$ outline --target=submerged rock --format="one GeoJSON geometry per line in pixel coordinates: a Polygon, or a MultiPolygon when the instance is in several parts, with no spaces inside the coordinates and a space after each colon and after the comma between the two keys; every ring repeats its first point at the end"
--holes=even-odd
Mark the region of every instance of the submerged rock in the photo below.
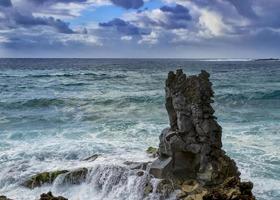
{"type": "Polygon", "coordinates": [[[69,200],[61,196],[56,197],[55,198],[51,192],[47,192],[49,193],[45,193],[41,194],[40,199],[38,200],[69,200]]]}
{"type": "Polygon", "coordinates": [[[25,181],[25,182],[21,185],[30,189],[35,189],[33,188],[39,187],[45,184],[52,184],[56,178],[60,175],[64,175],[62,183],[65,184],[79,184],[85,181],[89,170],[86,168],[81,168],[70,171],[68,170],[63,170],[51,172],[46,172],[40,173],[31,177],[31,178],[25,181]]]}
{"type": "Polygon", "coordinates": [[[244,195],[248,195],[248,199],[254,199],[251,191],[253,187],[250,183],[244,183],[240,182],[240,173],[235,163],[222,149],[222,127],[217,123],[212,106],[214,93],[212,89],[212,84],[209,79],[210,75],[205,70],[196,76],[186,76],[182,70],[177,70],[176,73],[169,72],[166,82],[166,107],[170,123],[170,127],[163,130],[160,136],[160,142],[158,152],[159,156],[151,165],[150,172],[154,177],[171,181],[178,184],[182,191],[176,196],[180,199],[190,200],[215,199],[232,199],[233,195],[237,199],[243,199],[244,195]]]}
{"type": "Polygon", "coordinates": [[[46,172],[40,173],[31,177],[31,178],[25,181],[22,185],[23,186],[32,189],[42,186],[44,184],[49,184],[53,183],[53,182],[59,175],[64,174],[70,171],[66,170],[60,170],[62,171],[46,172]]]}
{"type": "Polygon", "coordinates": [[[95,154],[82,160],[83,161],[87,161],[92,162],[96,160],[99,156],[98,154],[95,154]]]}
{"type": "Polygon", "coordinates": [[[75,170],[74,170],[66,173],[64,177],[63,182],[65,184],[73,184],[75,185],[80,184],[86,180],[87,175],[89,171],[87,168],[80,168],[75,170]]]}
{"type": "Polygon", "coordinates": [[[11,199],[10,199],[5,196],[0,195],[0,200],[13,200],[11,199]]]}

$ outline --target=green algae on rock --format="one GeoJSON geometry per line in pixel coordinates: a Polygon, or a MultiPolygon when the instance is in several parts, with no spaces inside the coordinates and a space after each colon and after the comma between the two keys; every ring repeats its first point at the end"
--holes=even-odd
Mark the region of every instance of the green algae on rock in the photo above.
{"type": "Polygon", "coordinates": [[[40,173],[38,174],[33,176],[27,180],[21,185],[23,186],[32,189],[42,186],[44,184],[49,184],[53,183],[53,182],[59,175],[64,174],[70,171],[66,170],[59,170],[61,171],[46,172],[40,173]]]}
{"type": "Polygon", "coordinates": [[[51,172],[46,172],[40,173],[31,177],[31,178],[25,181],[25,182],[21,185],[30,189],[35,189],[33,188],[39,187],[45,184],[52,184],[56,178],[60,175],[64,175],[62,183],[65,184],[79,184],[85,181],[89,170],[86,168],[78,168],[80,169],[70,170],[63,170],[51,172]]]}
{"type": "Polygon", "coordinates": [[[155,157],[154,158],[158,156],[158,148],[152,147],[151,146],[147,148],[149,149],[146,150],[146,153],[150,155],[151,157],[155,157]]]}

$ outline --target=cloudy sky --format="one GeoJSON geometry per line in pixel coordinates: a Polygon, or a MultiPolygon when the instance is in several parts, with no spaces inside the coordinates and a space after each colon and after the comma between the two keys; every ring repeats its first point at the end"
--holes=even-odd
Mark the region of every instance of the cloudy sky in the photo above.
{"type": "Polygon", "coordinates": [[[279,57],[280,53],[280,0],[0,0],[0,57],[125,57],[202,58],[236,58],[279,57]]]}

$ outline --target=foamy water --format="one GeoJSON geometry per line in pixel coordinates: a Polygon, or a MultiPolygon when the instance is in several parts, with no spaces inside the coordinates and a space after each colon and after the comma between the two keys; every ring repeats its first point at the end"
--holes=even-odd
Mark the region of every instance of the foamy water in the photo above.
{"type": "MultiPolygon", "coordinates": [[[[148,176],[139,177],[122,163],[126,161],[147,161],[152,160],[145,153],[145,149],[149,146],[157,146],[159,133],[169,124],[164,106],[164,82],[168,72],[182,67],[187,74],[197,74],[202,68],[210,72],[216,96],[214,105],[219,122],[223,128],[223,147],[231,157],[235,159],[242,173],[242,178],[251,180],[255,183],[254,192],[259,200],[278,200],[280,196],[280,122],[280,69],[279,62],[229,62],[174,60],[114,60],[60,59],[0,59],[0,193],[17,200],[34,199],[38,198],[41,193],[51,191],[56,195],[63,195],[71,200],[108,199],[142,199],[144,185],[148,176]],[[75,169],[80,167],[87,167],[91,169],[86,181],[80,185],[65,185],[60,182],[63,177],[59,177],[53,184],[30,190],[19,186],[28,177],[40,172],[65,169],[75,169]],[[80,161],[94,154],[101,154],[95,162],[80,161]]],[[[157,199],[156,194],[152,194],[148,199],[157,199]]]]}

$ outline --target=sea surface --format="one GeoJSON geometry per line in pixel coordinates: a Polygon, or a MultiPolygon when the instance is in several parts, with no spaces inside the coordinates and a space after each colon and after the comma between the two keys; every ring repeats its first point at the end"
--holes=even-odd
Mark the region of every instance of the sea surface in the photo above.
{"type": "Polygon", "coordinates": [[[215,101],[214,106],[218,120],[223,129],[223,148],[237,163],[244,180],[250,180],[254,182],[254,193],[258,200],[280,200],[280,62],[274,61],[243,61],[163,59],[0,59],[0,193],[16,200],[30,200],[38,198],[41,193],[51,190],[55,195],[62,195],[72,200],[130,199],[134,200],[141,199],[141,189],[143,180],[134,174],[130,174],[122,163],[126,161],[143,161],[152,160],[144,153],[148,146],[157,146],[159,142],[158,137],[163,129],[168,126],[168,119],[164,104],[164,86],[167,73],[178,68],[182,68],[186,74],[198,74],[202,68],[211,73],[211,79],[215,93],[215,101]],[[28,177],[40,172],[64,169],[73,169],[86,166],[94,168],[82,185],[66,186],[57,179],[53,185],[48,185],[31,190],[19,186],[28,177]],[[93,162],[81,161],[94,154],[100,154],[99,158],[93,162]]]}

